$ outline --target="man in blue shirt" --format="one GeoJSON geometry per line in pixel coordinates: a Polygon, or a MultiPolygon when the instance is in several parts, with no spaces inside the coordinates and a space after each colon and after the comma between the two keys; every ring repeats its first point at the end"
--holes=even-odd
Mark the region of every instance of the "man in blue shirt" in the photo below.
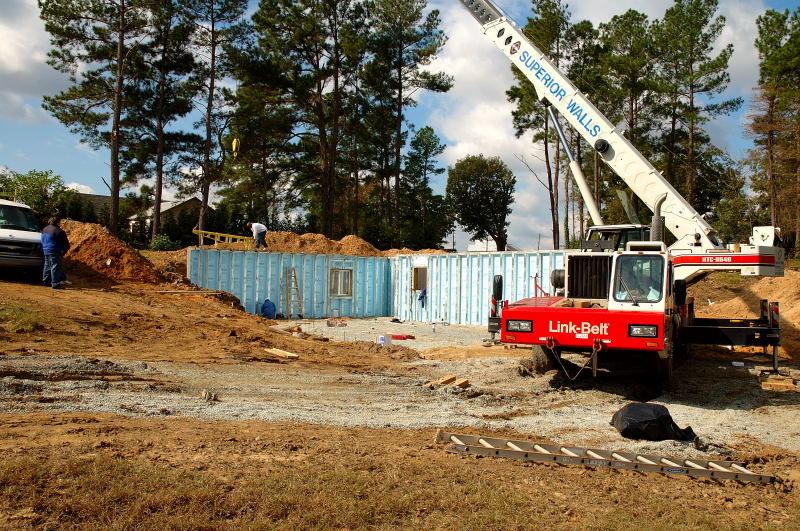
{"type": "Polygon", "coordinates": [[[49,285],[55,289],[62,289],[64,284],[69,284],[63,269],[63,256],[71,246],[65,233],[60,227],[60,217],[51,217],[47,226],[41,231],[41,239],[42,251],[44,255],[44,264],[42,281],[44,285],[49,285]]]}
{"type": "Polygon", "coordinates": [[[266,298],[261,306],[260,311],[260,315],[265,318],[274,319],[276,318],[276,307],[274,303],[268,298],[266,298]]]}

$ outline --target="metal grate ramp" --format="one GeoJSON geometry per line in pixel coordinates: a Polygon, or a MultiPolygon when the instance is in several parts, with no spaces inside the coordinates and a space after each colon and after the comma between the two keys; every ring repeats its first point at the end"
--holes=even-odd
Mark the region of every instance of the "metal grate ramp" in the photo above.
{"type": "Polygon", "coordinates": [[[539,443],[498,438],[449,433],[440,430],[437,434],[436,442],[445,444],[452,443],[446,450],[451,452],[520,459],[542,463],[554,463],[613,468],[665,474],[673,474],[714,479],[724,479],[764,483],[771,483],[775,480],[774,476],[758,474],[746,469],[743,462],[724,460],[687,459],[655,455],[539,443]]]}

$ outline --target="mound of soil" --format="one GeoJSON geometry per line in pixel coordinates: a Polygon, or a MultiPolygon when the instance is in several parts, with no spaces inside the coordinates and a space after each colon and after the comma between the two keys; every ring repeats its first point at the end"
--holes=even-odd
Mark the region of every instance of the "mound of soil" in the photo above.
{"type": "MultiPolygon", "coordinates": [[[[276,231],[270,231],[265,238],[268,246],[267,251],[285,253],[332,254],[363,256],[382,256],[391,257],[400,254],[419,254],[444,253],[445,251],[434,249],[426,249],[416,251],[406,248],[381,251],[360,237],[353,235],[348,235],[337,241],[328,238],[321,234],[313,233],[298,234],[290,232],[276,231]]],[[[218,244],[216,248],[231,250],[253,250],[252,242],[244,244],[218,244]]]]}
{"type": "Polygon", "coordinates": [[[61,227],[67,234],[71,244],[71,248],[65,256],[65,266],[68,270],[72,268],[84,271],[89,270],[94,274],[115,282],[124,281],[130,281],[150,283],[160,283],[164,281],[162,274],[146,259],[135,249],[113,235],[104,227],[98,224],[84,223],[71,220],[62,220],[61,227]]]}
{"type": "Polygon", "coordinates": [[[188,252],[184,249],[173,251],[156,251],[144,250],[140,253],[158,269],[164,273],[171,273],[186,277],[187,273],[186,256],[188,252]]]}
{"type": "Polygon", "coordinates": [[[382,255],[388,257],[392,257],[396,256],[400,254],[445,254],[446,251],[439,249],[429,249],[413,250],[405,247],[398,249],[393,248],[382,252],[382,255]]]}
{"type": "Polygon", "coordinates": [[[735,278],[731,279],[719,274],[711,275],[694,286],[691,294],[695,296],[695,311],[698,316],[717,318],[755,318],[759,316],[761,299],[780,302],[780,317],[782,332],[780,354],[793,359],[800,359],[800,272],[787,269],[784,277],[735,278]],[[731,294],[729,299],[725,293],[731,294]]]}

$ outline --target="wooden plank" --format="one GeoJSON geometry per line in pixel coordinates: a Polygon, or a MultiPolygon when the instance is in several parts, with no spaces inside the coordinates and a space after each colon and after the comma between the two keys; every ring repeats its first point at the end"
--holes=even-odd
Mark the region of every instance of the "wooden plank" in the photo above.
{"type": "Polygon", "coordinates": [[[779,376],[768,376],[766,377],[761,377],[760,381],[762,389],[778,391],[783,391],[798,390],[792,378],[779,376]]]}
{"type": "Polygon", "coordinates": [[[288,359],[300,359],[298,354],[286,351],[276,348],[266,348],[265,350],[270,353],[283,358],[288,359]]]}
{"type": "Polygon", "coordinates": [[[197,290],[193,291],[179,290],[175,290],[171,291],[168,290],[164,291],[156,291],[156,293],[161,294],[184,295],[218,295],[224,293],[221,291],[203,291],[197,290]]]}
{"type": "Polygon", "coordinates": [[[438,380],[426,382],[425,386],[431,389],[433,389],[438,386],[451,384],[457,380],[457,376],[453,375],[446,375],[438,380]]]}

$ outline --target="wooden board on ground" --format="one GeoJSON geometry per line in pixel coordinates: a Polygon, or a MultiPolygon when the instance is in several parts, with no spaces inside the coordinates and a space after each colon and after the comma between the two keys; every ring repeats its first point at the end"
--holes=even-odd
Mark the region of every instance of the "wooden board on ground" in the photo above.
{"type": "Polygon", "coordinates": [[[290,352],[275,348],[266,348],[265,350],[270,353],[283,358],[288,359],[299,359],[299,355],[295,353],[290,352]]]}
{"type": "Polygon", "coordinates": [[[785,391],[798,390],[792,378],[782,376],[770,375],[768,376],[763,376],[759,378],[762,389],[778,391],[785,391]]]}

